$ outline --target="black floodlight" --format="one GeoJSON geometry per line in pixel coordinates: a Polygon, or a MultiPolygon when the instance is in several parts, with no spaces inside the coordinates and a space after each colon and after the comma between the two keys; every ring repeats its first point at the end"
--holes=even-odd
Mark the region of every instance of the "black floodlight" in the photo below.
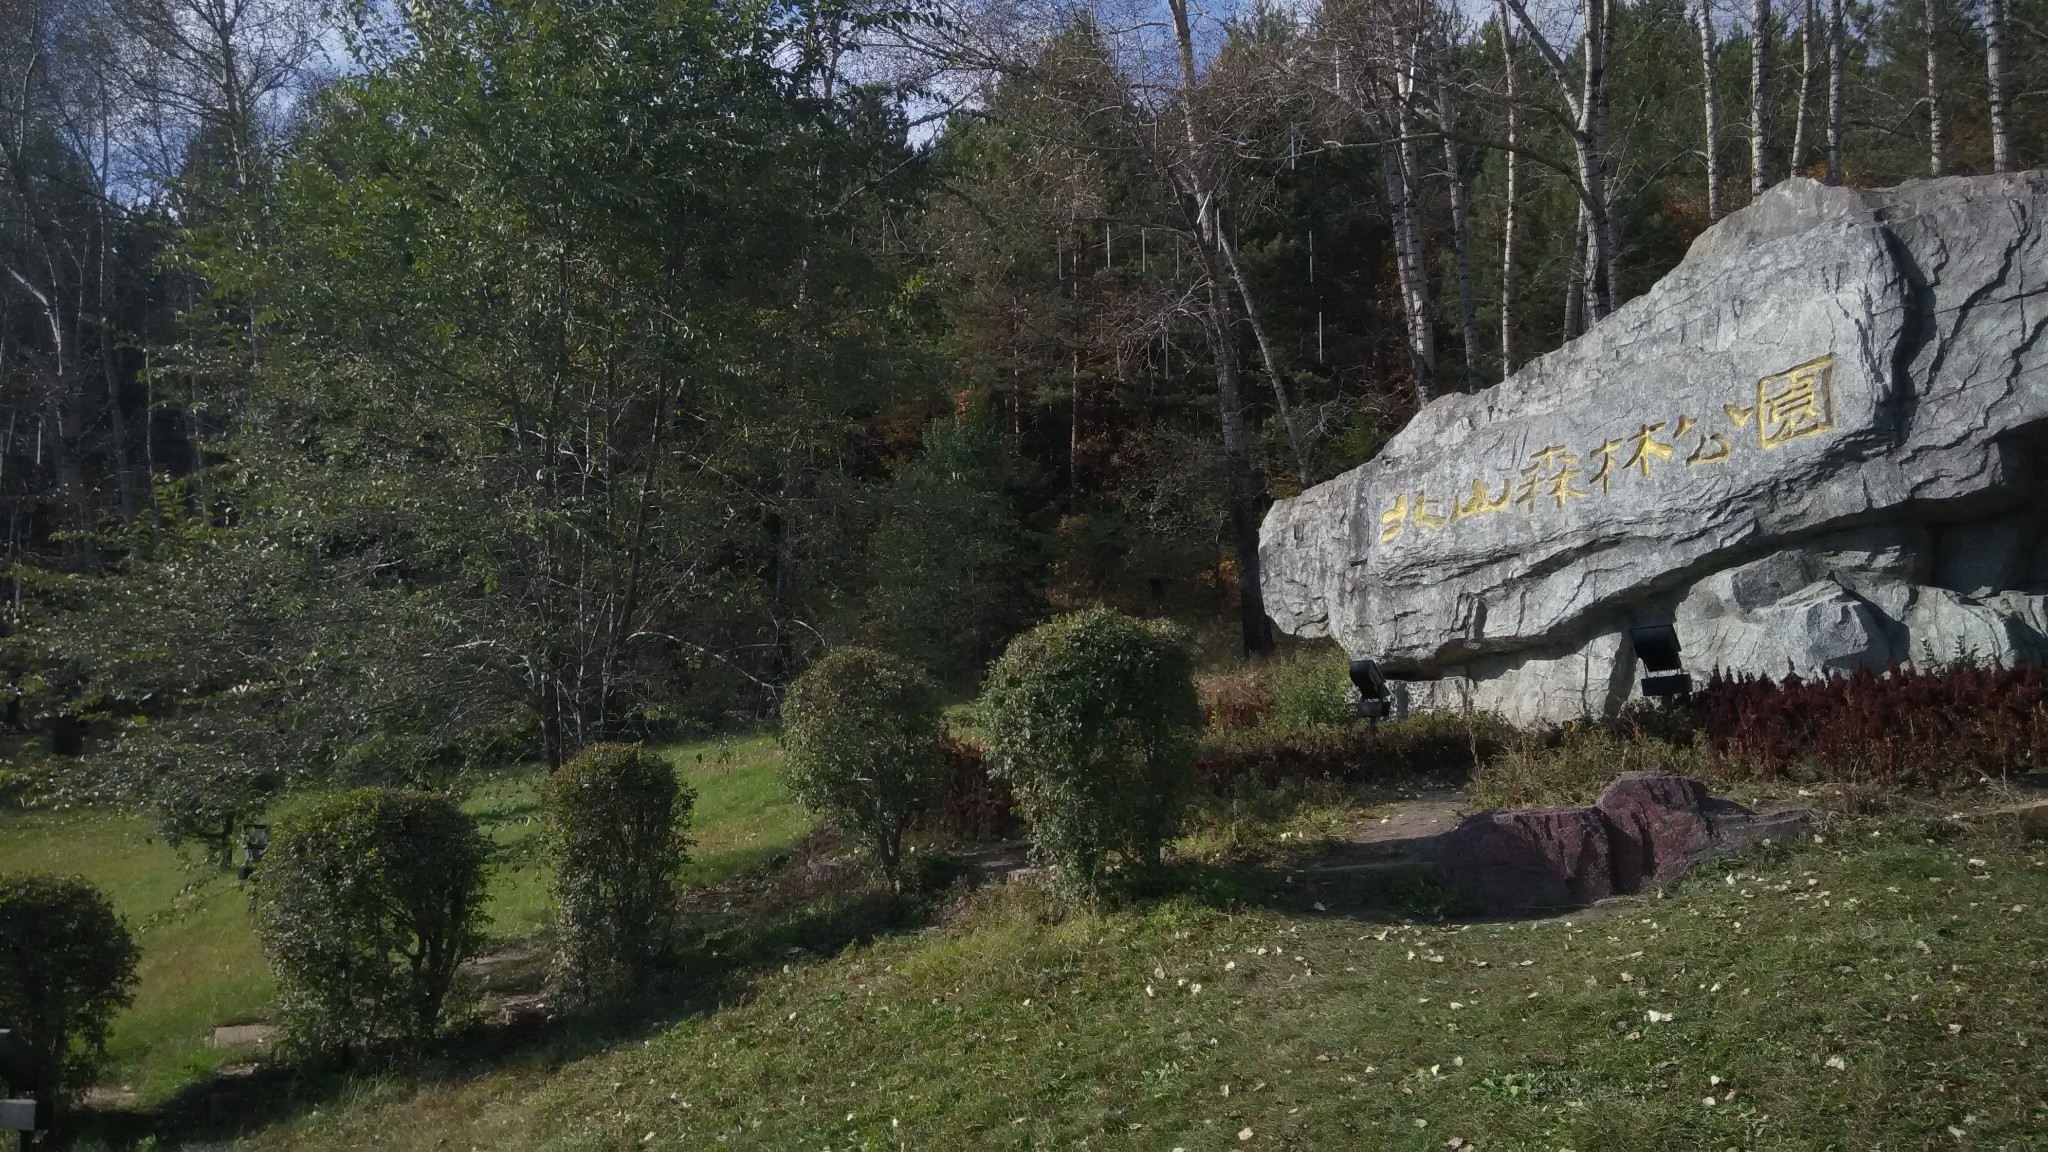
{"type": "Polygon", "coordinates": [[[1656,673],[1674,672],[1681,669],[1680,644],[1672,625],[1662,624],[1631,628],[1630,635],[1634,650],[1647,672],[1656,673]]]}
{"type": "Polygon", "coordinates": [[[0,1101],[0,1132],[21,1132],[26,1143],[31,1132],[41,1132],[50,1125],[45,1120],[50,1111],[43,1106],[43,1101],[0,1101]]]}
{"type": "MultiPolygon", "coordinates": [[[[44,1122],[46,1110],[37,1099],[0,1099],[0,1131],[19,1131],[26,1134],[42,1130],[47,1126],[44,1122]]],[[[29,1138],[25,1135],[21,1138],[25,1141],[29,1138]]]]}
{"type": "Polygon", "coordinates": [[[0,1083],[26,1088],[34,1087],[38,1078],[35,1054],[21,1037],[10,1029],[0,1029],[0,1083]]]}
{"type": "Polygon", "coordinates": [[[1379,670],[1375,661],[1368,659],[1356,659],[1349,663],[1349,677],[1358,694],[1355,710],[1359,717],[1376,720],[1386,717],[1390,710],[1390,695],[1385,677],[1379,670]]]}
{"type": "MultiPolygon", "coordinates": [[[[0,1083],[18,1089],[34,1089],[39,1079],[36,1057],[30,1047],[13,1031],[0,1028],[0,1083]]],[[[49,1110],[38,1101],[33,1099],[0,1099],[0,1131],[34,1132],[46,1126],[49,1110]]]]}
{"type": "Polygon", "coordinates": [[[1646,676],[1642,679],[1641,688],[1645,697],[1660,699],[1685,698],[1690,695],[1692,685],[1690,675],[1681,671],[1646,676]]]}

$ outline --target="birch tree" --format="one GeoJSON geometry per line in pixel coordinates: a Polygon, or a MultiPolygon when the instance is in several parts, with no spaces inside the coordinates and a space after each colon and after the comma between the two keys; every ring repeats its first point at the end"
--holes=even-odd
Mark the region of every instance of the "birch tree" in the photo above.
{"type": "Polygon", "coordinates": [[[1928,131],[1928,175],[1936,177],[1944,175],[1948,168],[1948,130],[1944,98],[1940,38],[1942,14],[1941,0],[1923,0],[1922,6],[1926,88],[1925,97],[1928,131]]]}
{"type": "Polygon", "coordinates": [[[1242,646],[1247,653],[1263,653],[1273,649],[1272,627],[1263,607],[1258,542],[1259,503],[1261,495],[1242,386],[1231,341],[1232,315],[1222,245],[1219,196],[1208,131],[1202,122],[1198,105],[1200,82],[1187,0],[1168,0],[1180,90],[1175,94],[1173,111],[1178,114],[1185,152],[1171,168],[1191,219],[1194,247],[1201,265],[1203,306],[1197,311],[1213,365],[1229,487],[1229,527],[1237,566],[1242,646]]]}
{"type": "Polygon", "coordinates": [[[1795,126],[1787,163],[1788,175],[1797,175],[1804,169],[1808,136],[1809,107],[1816,56],[1812,36],[1815,19],[1815,0],[1805,0],[1798,32],[1800,55],[1799,85],[1795,105],[1795,126]]]}
{"type": "Polygon", "coordinates": [[[1845,110],[1845,53],[1844,0],[1828,0],[1827,55],[1827,158],[1826,183],[1839,186],[1843,180],[1843,134],[1845,110]]]}
{"type": "Polygon", "coordinates": [[[1705,142],[1704,147],[1708,220],[1717,221],[1723,216],[1722,181],[1719,153],[1719,100],[1716,63],[1718,47],[1712,12],[1712,0],[1699,0],[1694,16],[1699,45],[1705,142]]]}
{"type": "Polygon", "coordinates": [[[1751,197],[1760,197],[1773,182],[1770,163],[1768,133],[1769,101],[1774,35],[1770,0],[1753,0],[1750,19],[1752,43],[1751,98],[1751,197]]]}
{"type": "Polygon", "coordinates": [[[1615,304],[1619,286],[1619,239],[1610,197],[1610,166],[1608,128],[1609,84],[1608,61],[1611,48],[1611,0],[1580,0],[1579,75],[1575,81],[1565,56],[1529,12],[1524,0],[1505,0],[1522,28],[1522,34],[1549,72],[1570,115],[1564,126],[1573,142],[1581,220],[1575,251],[1583,252],[1578,292],[1567,292],[1567,339],[1606,316],[1615,304]]]}
{"type": "Polygon", "coordinates": [[[1516,285],[1519,184],[1520,168],[1519,139],[1518,62],[1514,45],[1514,32],[1505,0],[1498,0],[1497,24],[1501,47],[1505,101],[1504,198],[1501,251],[1500,294],[1500,351],[1502,379],[1511,375],[1517,368],[1514,300],[1516,285]]]}
{"type": "Polygon", "coordinates": [[[1984,27],[1989,121],[1994,171],[2002,173],[2013,171],[2013,163],[2005,55],[2007,24],[2005,0],[1984,0],[1984,27]]]}

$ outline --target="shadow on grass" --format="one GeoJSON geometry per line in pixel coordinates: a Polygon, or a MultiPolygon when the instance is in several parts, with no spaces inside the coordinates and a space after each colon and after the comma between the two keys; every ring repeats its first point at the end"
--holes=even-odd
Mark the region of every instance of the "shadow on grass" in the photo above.
{"type": "MultiPolygon", "coordinates": [[[[802,955],[825,956],[935,923],[960,891],[1028,870],[1027,844],[980,845],[956,855],[934,854],[914,892],[900,895],[880,887],[829,837],[816,833],[785,854],[777,854],[722,886],[692,890],[685,899],[682,941],[673,966],[629,1001],[602,1007],[550,1010],[544,997],[529,994],[540,985],[545,960],[530,941],[485,958],[482,978],[499,1014],[454,1033],[409,1060],[390,1054],[345,1063],[285,1057],[223,1069],[148,1110],[86,1110],[75,1116],[74,1141],[126,1149],[153,1138],[168,1145],[233,1140],[339,1102],[371,1079],[396,1091],[460,1083],[506,1068],[563,1065],[657,1033],[746,997],[757,981],[802,955]]],[[[1226,909],[1265,908],[1289,914],[1341,916],[1375,924],[1442,919],[1464,910],[1411,864],[1433,837],[1374,843],[1368,860],[1357,859],[1359,845],[1305,846],[1278,860],[1231,864],[1177,863],[1129,880],[1115,903],[1140,907],[1169,899],[1226,909]]]]}
{"type": "Polygon", "coordinates": [[[338,1102],[370,1078],[397,1089],[462,1082],[506,1067],[565,1064],[656,1033],[744,997],[758,979],[803,954],[828,956],[878,938],[931,924],[946,894],[937,886],[903,896],[879,887],[824,836],[813,836],[786,854],[776,854],[724,885],[686,893],[680,946],[671,965],[630,1000],[600,1007],[550,1008],[545,997],[526,995],[540,984],[545,961],[529,941],[481,959],[487,1002],[496,1002],[497,1015],[456,1031],[411,1058],[390,1052],[347,1060],[277,1057],[222,1069],[148,1109],[83,1109],[73,1113],[63,1143],[127,1149],[154,1139],[168,1145],[234,1140],[338,1102]]]}

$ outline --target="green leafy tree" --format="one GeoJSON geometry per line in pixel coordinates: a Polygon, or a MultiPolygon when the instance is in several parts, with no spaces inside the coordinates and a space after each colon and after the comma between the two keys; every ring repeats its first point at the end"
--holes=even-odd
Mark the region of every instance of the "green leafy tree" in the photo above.
{"type": "Polygon", "coordinates": [[[0,1021],[16,1033],[34,1055],[41,1080],[33,1085],[15,1085],[56,1106],[70,1094],[90,1085],[105,1061],[108,1029],[115,1013],[132,1002],[137,949],[106,896],[83,878],[32,873],[0,878],[0,1021]]]}
{"type": "Polygon", "coordinates": [[[280,820],[257,876],[257,928],[278,985],[278,1007],[294,1040],[314,1050],[342,1048],[398,1039],[417,1044],[439,1033],[458,968],[483,943],[485,884],[491,846],[472,818],[443,796],[386,788],[363,788],[330,795],[280,820]]]}
{"type": "Polygon", "coordinates": [[[823,656],[792,684],[784,704],[785,782],[801,804],[828,818],[867,848],[891,886],[901,886],[902,836],[916,811],[935,797],[941,781],[940,716],[934,686],[914,664],[866,647],[848,646],[823,656]]]}
{"type": "Polygon", "coordinates": [[[1201,717],[1185,638],[1171,625],[1134,619],[1108,609],[1093,609],[1056,618],[1015,639],[993,669],[982,699],[990,768],[1011,783],[1041,855],[1057,867],[1060,886],[1076,896],[1093,896],[1104,890],[1112,865],[1157,866],[1164,846],[1175,833],[1192,780],[1192,737],[1201,717]]]}
{"type": "Polygon", "coordinates": [[[923,454],[897,472],[889,497],[890,513],[870,537],[868,551],[873,627],[887,649],[909,655],[943,679],[978,677],[1006,640],[1040,613],[1038,557],[1008,493],[1007,454],[998,431],[984,410],[976,409],[960,416],[939,419],[925,425],[923,454]]]}
{"type": "Polygon", "coordinates": [[[589,746],[542,782],[541,795],[559,913],[556,927],[559,977],[573,993],[589,999],[602,999],[628,989],[657,963],[673,943],[678,893],[677,879],[688,842],[685,832],[696,794],[679,784],[672,764],[639,746],[607,743],[589,746]]]}

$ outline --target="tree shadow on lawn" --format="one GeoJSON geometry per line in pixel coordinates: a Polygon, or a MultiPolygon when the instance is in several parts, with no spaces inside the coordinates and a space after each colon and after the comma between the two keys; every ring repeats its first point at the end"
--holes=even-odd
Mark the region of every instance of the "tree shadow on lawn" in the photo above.
{"type": "Polygon", "coordinates": [[[469,965],[483,983],[481,1018],[416,1054],[383,1051],[350,1059],[277,1057],[221,1069],[149,1109],[81,1109],[73,1113],[66,1140],[123,1149],[152,1138],[169,1143],[227,1141],[335,1104],[370,1076],[400,1089],[459,1083],[504,1068],[525,1065],[557,1066],[661,1033],[680,1021],[710,1013],[746,997],[757,981],[800,955],[824,956],[933,923],[948,892],[937,888],[899,895],[876,885],[831,837],[812,835],[787,854],[721,886],[685,893],[681,942],[671,966],[629,1000],[598,1007],[555,1006],[536,992],[544,983],[546,952],[533,941],[518,942],[469,965]]]}
{"type": "MultiPolygon", "coordinates": [[[[799,956],[822,957],[937,923],[958,892],[1029,871],[1027,844],[983,844],[954,856],[935,856],[915,891],[900,896],[876,885],[840,842],[818,832],[787,854],[725,885],[686,893],[681,947],[671,968],[631,1000],[602,1007],[553,1009],[542,994],[545,952],[529,940],[484,958],[478,966],[490,1014],[413,1057],[387,1051],[349,1061],[277,1058],[222,1069],[148,1110],[79,1111],[73,1138],[126,1148],[152,1137],[171,1143],[227,1141],[335,1104],[371,1076],[401,1090],[460,1083],[505,1067],[559,1066],[664,1032],[685,1019],[708,1014],[748,996],[758,981],[799,956]]],[[[1282,856],[1246,863],[1178,862],[1130,880],[1117,902],[1138,907],[1170,899],[1190,900],[1223,909],[1265,908],[1288,915],[1341,917],[1381,924],[1443,920],[1466,910],[1417,865],[1436,837],[1411,837],[1363,843],[1301,844],[1282,856]]]]}

